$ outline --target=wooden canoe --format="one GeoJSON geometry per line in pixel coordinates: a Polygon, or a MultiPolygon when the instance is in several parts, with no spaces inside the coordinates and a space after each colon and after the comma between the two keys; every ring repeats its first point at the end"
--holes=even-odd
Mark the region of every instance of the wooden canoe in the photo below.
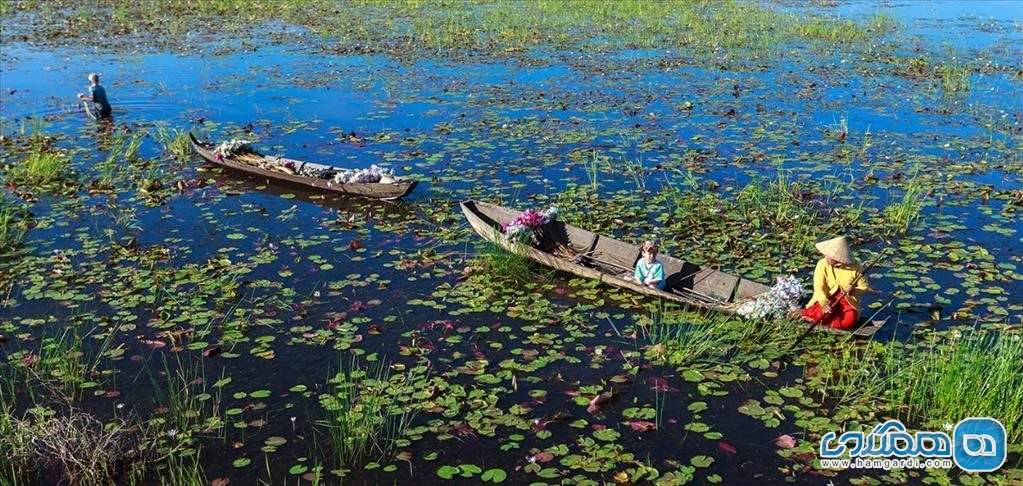
{"type": "MultiPolygon", "coordinates": [[[[702,266],[662,253],[657,256],[664,266],[666,281],[666,290],[655,289],[628,279],[633,273],[634,266],[641,256],[641,246],[631,244],[556,221],[549,222],[538,234],[540,242],[533,245],[517,244],[506,239],[501,232],[501,224],[510,221],[521,213],[517,210],[475,201],[461,202],[461,208],[469,223],[480,236],[508,251],[520,254],[542,265],[645,295],[699,308],[733,314],[739,304],[769,291],[769,286],[729,274],[707,266],[702,266]]],[[[861,327],[853,331],[847,331],[817,326],[820,330],[840,334],[852,334],[865,337],[872,336],[884,322],[861,327]]]]}
{"type": "MultiPolygon", "coordinates": [[[[286,173],[262,168],[256,165],[238,160],[236,156],[228,157],[219,157],[213,153],[215,148],[212,144],[200,142],[193,134],[189,133],[193,147],[198,154],[211,163],[272,181],[299,185],[336,193],[374,199],[389,200],[399,199],[412,191],[419,182],[410,178],[396,177],[394,183],[335,183],[329,180],[295,174],[286,173]]],[[[296,168],[329,169],[337,169],[332,166],[281,158],[280,161],[293,163],[296,168]]],[[[260,158],[268,158],[260,154],[247,154],[260,158]]]]}

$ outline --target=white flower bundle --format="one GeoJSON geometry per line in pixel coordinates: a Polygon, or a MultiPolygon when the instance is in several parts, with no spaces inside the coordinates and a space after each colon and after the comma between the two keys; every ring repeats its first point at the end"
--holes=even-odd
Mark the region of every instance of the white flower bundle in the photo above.
{"type": "Polygon", "coordinates": [[[769,291],[750,301],[743,303],[736,309],[736,313],[748,319],[760,319],[771,316],[784,316],[788,311],[798,308],[799,301],[804,291],[804,286],[795,276],[788,277],[779,277],[774,285],[769,291]]]}
{"type": "Polygon", "coordinates": [[[245,140],[234,139],[223,142],[214,149],[214,153],[224,157],[229,157],[236,154],[251,152],[252,151],[251,142],[245,140]]]}
{"type": "Polygon", "coordinates": [[[319,179],[331,179],[337,173],[331,168],[312,167],[307,164],[302,166],[298,171],[298,175],[319,179]]]}
{"type": "Polygon", "coordinates": [[[332,181],[337,184],[346,183],[378,183],[384,175],[393,176],[394,172],[393,169],[380,167],[374,164],[370,168],[354,170],[348,169],[341,169],[334,174],[332,181]]]}

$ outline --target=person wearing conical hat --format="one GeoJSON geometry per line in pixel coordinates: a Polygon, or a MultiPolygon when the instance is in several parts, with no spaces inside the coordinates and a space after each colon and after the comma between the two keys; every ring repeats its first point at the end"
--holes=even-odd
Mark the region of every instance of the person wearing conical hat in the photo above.
{"type": "Polygon", "coordinates": [[[817,243],[816,247],[824,257],[817,263],[814,273],[813,296],[801,313],[804,320],[834,328],[847,329],[854,327],[859,320],[860,310],[860,297],[868,288],[868,283],[865,277],[856,279],[864,271],[855,258],[845,236],[835,238],[817,243]]]}

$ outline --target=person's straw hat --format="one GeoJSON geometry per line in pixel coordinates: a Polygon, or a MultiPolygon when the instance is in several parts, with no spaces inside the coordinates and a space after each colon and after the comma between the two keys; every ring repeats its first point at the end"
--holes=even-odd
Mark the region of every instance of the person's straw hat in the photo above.
{"type": "Polygon", "coordinates": [[[841,236],[817,243],[816,247],[824,256],[845,264],[853,265],[857,263],[849,244],[845,236],[841,236]]]}

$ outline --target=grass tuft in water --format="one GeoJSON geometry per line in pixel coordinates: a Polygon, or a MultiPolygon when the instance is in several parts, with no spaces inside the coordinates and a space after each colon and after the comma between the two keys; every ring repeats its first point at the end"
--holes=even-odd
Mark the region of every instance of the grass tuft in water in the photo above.
{"type": "Polygon", "coordinates": [[[968,417],[993,417],[1001,421],[1007,430],[1009,443],[1020,443],[1023,439],[1023,339],[1018,331],[995,329],[975,330],[953,330],[935,334],[922,343],[906,344],[895,341],[885,344],[872,342],[856,345],[849,343],[832,348],[829,353],[817,357],[818,362],[813,368],[811,381],[819,382],[827,397],[835,400],[840,404],[866,404],[913,425],[941,429],[968,417]]]}
{"type": "Polygon", "coordinates": [[[1023,340],[1018,332],[973,331],[968,332],[952,331],[948,338],[927,347],[912,348],[901,362],[883,395],[891,407],[899,411],[901,417],[933,425],[947,421],[953,423],[970,416],[998,418],[1005,426],[1010,442],[1016,443],[1023,440],[1023,340]]]}
{"type": "Polygon", "coordinates": [[[112,189],[129,178],[129,174],[133,169],[131,164],[139,160],[139,150],[145,136],[145,133],[134,133],[130,135],[124,134],[117,134],[104,144],[108,149],[107,157],[101,162],[96,164],[98,179],[93,183],[94,187],[106,189],[112,189]]]}
{"type": "Polygon", "coordinates": [[[964,94],[969,92],[971,86],[970,81],[970,72],[967,66],[955,64],[944,64],[938,69],[938,73],[942,87],[946,96],[952,96],[964,94]]]}
{"type": "Polygon", "coordinates": [[[900,200],[884,208],[883,212],[885,233],[890,235],[906,233],[914,222],[918,219],[923,207],[923,197],[924,193],[923,184],[919,177],[913,177],[908,183],[900,200]]]}
{"type": "Polygon", "coordinates": [[[154,134],[154,136],[160,145],[162,145],[166,153],[178,160],[187,160],[192,154],[192,150],[191,141],[188,134],[188,131],[164,126],[158,126],[154,134]]]}
{"type": "Polygon", "coordinates": [[[478,245],[479,250],[469,265],[472,269],[472,273],[487,275],[489,279],[502,280],[509,280],[519,282],[531,281],[535,279],[532,264],[528,258],[516,252],[510,252],[491,242],[486,241],[478,245]]]}
{"type": "Polygon", "coordinates": [[[596,151],[592,151],[589,158],[584,167],[589,183],[590,190],[596,193],[600,184],[600,173],[603,166],[609,165],[609,158],[603,155],[599,155],[596,151]]]}
{"type": "Polygon", "coordinates": [[[319,423],[326,431],[334,458],[345,468],[355,467],[371,459],[384,458],[393,452],[397,440],[402,437],[415,415],[415,409],[412,396],[416,388],[414,382],[422,379],[424,375],[412,372],[388,375],[386,365],[378,360],[364,369],[353,360],[346,369],[342,368],[328,381],[330,392],[320,395],[320,401],[326,413],[326,418],[319,423]]]}
{"type": "Polygon", "coordinates": [[[0,256],[9,255],[13,253],[21,244],[28,230],[28,226],[30,219],[30,212],[7,195],[5,191],[0,191],[0,256]]]}
{"type": "Polygon", "coordinates": [[[64,152],[50,147],[44,142],[33,139],[24,158],[8,165],[4,177],[5,183],[19,186],[38,187],[45,187],[61,180],[69,176],[70,159],[64,152]]]}
{"type": "Polygon", "coordinates": [[[803,327],[785,319],[762,320],[753,322],[720,313],[706,313],[695,311],[676,312],[660,309],[650,315],[638,320],[640,335],[651,344],[647,351],[649,355],[662,357],[668,364],[679,367],[686,367],[701,363],[718,363],[736,360],[741,362],[752,356],[774,357],[777,352],[766,352],[764,349],[778,351],[789,347],[803,327]]]}
{"type": "Polygon", "coordinates": [[[149,376],[153,386],[155,406],[163,412],[149,420],[150,431],[156,442],[156,450],[165,469],[176,464],[185,464],[198,456],[198,444],[202,438],[222,437],[224,424],[220,407],[220,381],[211,386],[207,383],[204,360],[189,361],[176,356],[173,365],[164,358],[164,369],[161,377],[149,376]]]}

